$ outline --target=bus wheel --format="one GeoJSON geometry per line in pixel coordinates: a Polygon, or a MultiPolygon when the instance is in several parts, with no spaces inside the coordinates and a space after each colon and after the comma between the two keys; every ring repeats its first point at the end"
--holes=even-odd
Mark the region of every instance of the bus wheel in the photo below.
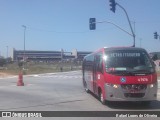
{"type": "Polygon", "coordinates": [[[88,94],[89,93],[89,89],[85,88],[85,90],[88,94]]]}
{"type": "Polygon", "coordinates": [[[89,93],[89,89],[87,87],[86,81],[84,81],[84,88],[87,93],[89,93]]]}
{"type": "Polygon", "coordinates": [[[99,97],[100,101],[104,106],[106,102],[101,91],[99,93],[99,97]]]}

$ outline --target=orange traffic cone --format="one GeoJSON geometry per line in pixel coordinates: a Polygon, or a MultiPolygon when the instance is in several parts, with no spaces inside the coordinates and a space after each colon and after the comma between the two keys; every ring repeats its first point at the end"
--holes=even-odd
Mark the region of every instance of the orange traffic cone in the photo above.
{"type": "Polygon", "coordinates": [[[17,86],[24,86],[23,77],[23,75],[21,71],[18,76],[17,86]]]}

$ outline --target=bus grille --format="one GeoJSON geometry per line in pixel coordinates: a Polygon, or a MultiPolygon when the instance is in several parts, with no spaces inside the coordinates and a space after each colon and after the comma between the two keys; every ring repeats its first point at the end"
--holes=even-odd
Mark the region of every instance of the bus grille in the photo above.
{"type": "Polygon", "coordinates": [[[127,97],[136,98],[140,98],[144,97],[145,93],[124,93],[124,96],[127,97]]]}
{"type": "Polygon", "coordinates": [[[123,88],[121,89],[129,91],[132,90],[139,91],[146,90],[147,86],[146,84],[124,84],[120,86],[123,88]]]}
{"type": "Polygon", "coordinates": [[[121,85],[121,86],[123,90],[124,94],[125,97],[136,98],[141,98],[145,96],[145,91],[147,87],[147,85],[145,84],[125,84],[121,85]]]}

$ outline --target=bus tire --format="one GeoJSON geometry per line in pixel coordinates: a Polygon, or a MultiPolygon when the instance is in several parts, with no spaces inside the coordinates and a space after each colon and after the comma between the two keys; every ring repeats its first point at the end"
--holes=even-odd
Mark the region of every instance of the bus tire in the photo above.
{"type": "Polygon", "coordinates": [[[100,102],[104,105],[106,104],[106,102],[101,91],[99,93],[99,98],[100,102]]]}
{"type": "Polygon", "coordinates": [[[89,93],[89,89],[87,88],[87,84],[85,80],[84,82],[84,88],[87,93],[89,93]]]}
{"type": "Polygon", "coordinates": [[[85,88],[85,90],[88,94],[89,93],[89,89],[85,88]]]}

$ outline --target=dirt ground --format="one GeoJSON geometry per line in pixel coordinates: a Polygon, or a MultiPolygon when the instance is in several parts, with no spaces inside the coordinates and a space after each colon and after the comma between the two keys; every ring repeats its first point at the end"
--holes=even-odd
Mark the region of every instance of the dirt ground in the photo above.
{"type": "Polygon", "coordinates": [[[10,77],[14,75],[11,74],[0,72],[0,78],[10,77]]]}

